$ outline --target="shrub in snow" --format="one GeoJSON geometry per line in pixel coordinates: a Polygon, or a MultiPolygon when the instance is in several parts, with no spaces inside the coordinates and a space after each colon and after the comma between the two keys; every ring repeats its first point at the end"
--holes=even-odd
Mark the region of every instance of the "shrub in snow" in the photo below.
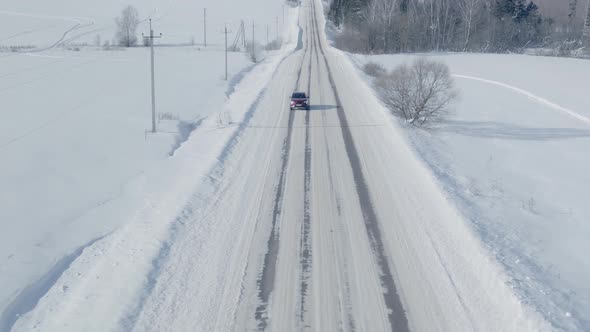
{"type": "Polygon", "coordinates": [[[267,51],[278,50],[281,48],[281,44],[282,44],[281,40],[273,40],[265,46],[265,50],[267,51]]]}
{"type": "Polygon", "coordinates": [[[567,39],[563,41],[558,43],[554,49],[554,54],[557,56],[574,56],[578,55],[583,48],[583,44],[580,40],[572,39],[567,39]]]}
{"type": "Polygon", "coordinates": [[[379,64],[374,62],[367,62],[363,67],[363,69],[364,73],[372,77],[379,77],[385,74],[386,72],[385,68],[379,64]]]}
{"type": "Polygon", "coordinates": [[[435,123],[448,114],[451,103],[458,95],[448,67],[443,63],[427,60],[422,58],[415,61],[412,66],[400,65],[391,72],[376,79],[375,84],[376,90],[384,103],[395,115],[402,118],[412,125],[422,127],[435,123]]]}
{"type": "Polygon", "coordinates": [[[264,47],[258,43],[254,44],[250,42],[246,44],[246,48],[247,52],[246,54],[248,59],[254,63],[256,63],[262,60],[264,56],[264,47]]]}
{"type": "Polygon", "coordinates": [[[237,45],[232,45],[228,46],[228,52],[240,52],[243,50],[237,45]]]}
{"type": "Polygon", "coordinates": [[[176,114],[168,112],[163,112],[165,113],[159,113],[158,116],[159,120],[179,120],[180,117],[176,114]]]}

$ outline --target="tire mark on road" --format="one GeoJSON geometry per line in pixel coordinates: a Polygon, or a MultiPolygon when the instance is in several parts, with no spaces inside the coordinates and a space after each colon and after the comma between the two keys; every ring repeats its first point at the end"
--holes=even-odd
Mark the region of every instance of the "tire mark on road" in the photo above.
{"type": "MultiPolygon", "coordinates": [[[[264,258],[263,266],[261,274],[257,281],[259,304],[256,309],[255,314],[255,319],[258,323],[258,330],[262,331],[267,328],[269,319],[268,308],[270,296],[274,288],[276,273],[276,267],[279,249],[280,233],[277,225],[281,215],[286,183],[287,173],[291,150],[293,126],[295,116],[295,112],[290,111],[288,119],[287,134],[283,142],[281,169],[278,184],[275,193],[273,212],[272,217],[270,237],[268,241],[267,248],[264,258]]],[[[295,88],[297,88],[299,84],[303,67],[302,61],[297,77],[295,88]]],[[[308,49],[308,44],[306,41],[305,51],[306,53],[308,49]]],[[[305,53],[304,54],[303,61],[305,60],[305,53]]]]}
{"type": "MultiPolygon", "coordinates": [[[[320,48],[328,73],[329,80],[337,103],[337,112],[339,120],[342,126],[341,130],[350,164],[352,168],[353,176],[357,189],[357,193],[367,232],[376,261],[381,271],[380,276],[381,283],[384,290],[384,300],[386,305],[389,310],[388,317],[391,329],[397,332],[402,332],[409,331],[409,327],[407,317],[399,296],[387,258],[377,216],[371,198],[367,183],[362,170],[361,161],[355,146],[353,137],[345,114],[327,58],[322,46],[320,42],[320,48]]],[[[314,0],[312,0],[313,15],[316,33],[318,40],[320,40],[319,27],[316,18],[316,5],[314,0]]]]}
{"type": "Polygon", "coordinates": [[[294,119],[294,112],[290,112],[289,114],[287,135],[283,143],[281,171],[278,184],[275,195],[272,219],[271,233],[268,242],[268,248],[264,258],[263,269],[261,275],[257,281],[259,293],[258,295],[260,302],[255,312],[255,318],[258,323],[258,330],[265,330],[268,325],[268,306],[270,295],[274,287],[279,246],[279,231],[276,227],[282,211],[282,206],[287,169],[291,147],[291,141],[293,128],[292,126],[294,119]]]}
{"type": "MultiPolygon", "coordinates": [[[[326,112],[321,112],[322,124],[325,148],[327,164],[329,176],[330,190],[334,195],[338,216],[342,217],[342,199],[336,190],[334,185],[333,166],[330,150],[329,141],[326,128],[335,127],[337,126],[328,126],[326,112]]],[[[343,306],[340,308],[346,316],[346,324],[351,332],[356,331],[356,325],[353,314],[353,305],[351,295],[351,288],[350,281],[347,275],[343,273],[342,277],[343,289],[343,306]]],[[[319,73],[320,69],[320,58],[318,48],[319,42],[318,38],[314,38],[315,42],[313,45],[315,52],[316,67],[319,73]]],[[[348,271],[348,266],[346,257],[342,257],[342,261],[339,262],[341,271],[348,271]]],[[[318,86],[322,87],[322,75],[318,74],[318,86]]],[[[320,101],[324,100],[323,95],[323,91],[320,87],[319,91],[320,95],[320,101]]],[[[344,232],[342,223],[338,223],[337,225],[341,232],[344,232]]],[[[336,242],[334,234],[332,232],[332,243],[336,242]]],[[[312,19],[316,19],[312,13],[312,19]]],[[[336,252],[335,247],[333,247],[334,253],[336,252]]]]}
{"type": "MultiPolygon", "coordinates": [[[[311,187],[311,154],[312,156],[310,137],[310,110],[305,110],[305,139],[304,162],[304,215],[301,233],[300,262],[301,266],[300,285],[300,321],[306,326],[305,312],[307,312],[306,307],[306,302],[309,285],[309,280],[311,275],[312,261],[311,226],[311,209],[310,205],[311,187]]],[[[312,62],[312,48],[309,43],[310,29],[309,19],[307,19],[307,29],[306,33],[308,42],[307,47],[307,54],[309,63],[308,68],[308,77],[307,92],[309,97],[311,86],[312,62]]],[[[315,37],[311,36],[312,40],[315,37]]]]}

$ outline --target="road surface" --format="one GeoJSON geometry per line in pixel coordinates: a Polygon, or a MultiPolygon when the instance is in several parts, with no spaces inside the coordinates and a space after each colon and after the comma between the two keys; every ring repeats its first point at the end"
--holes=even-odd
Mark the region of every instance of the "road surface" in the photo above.
{"type": "Polygon", "coordinates": [[[324,21],[318,3],[309,0],[302,5],[299,17],[301,40],[299,47],[281,63],[242,136],[230,150],[233,167],[217,175],[222,182],[205,215],[214,220],[239,219],[243,224],[238,233],[220,236],[220,240],[231,244],[231,250],[207,259],[228,260],[217,280],[195,280],[191,277],[199,274],[189,263],[198,253],[191,235],[184,235],[175,242],[157,286],[132,324],[140,329],[156,326],[163,329],[181,329],[197,320],[211,321],[207,328],[283,331],[293,330],[340,331],[477,330],[493,329],[498,326],[520,328],[529,327],[527,320],[518,317],[521,308],[508,300],[508,308],[517,308],[516,313],[496,308],[495,300],[505,301],[512,298],[488,264],[473,264],[470,260],[486,262],[487,258],[457,215],[399,136],[392,134],[390,120],[385,114],[370,108],[375,104],[360,97],[370,94],[346,74],[351,70],[330,50],[323,32],[324,21]],[[290,111],[288,103],[292,91],[310,92],[311,111],[290,111]],[[222,296],[203,312],[200,297],[204,293],[203,284],[209,282],[222,296]],[[202,308],[177,312],[169,319],[162,319],[162,308],[202,308]],[[446,242],[450,239],[465,239],[462,245],[446,242]],[[482,279],[490,284],[481,284],[481,273],[490,273],[482,279]],[[453,273],[458,266],[465,271],[453,273]]]}
{"type": "MultiPolygon", "coordinates": [[[[297,47],[279,63],[270,82],[222,153],[219,166],[208,175],[208,191],[199,190],[181,211],[164,243],[148,242],[158,250],[138,293],[122,286],[134,278],[118,277],[121,269],[133,270],[134,255],[124,267],[105,257],[83,272],[68,272],[62,289],[77,295],[51,302],[58,295],[50,295],[41,306],[15,325],[16,329],[201,331],[248,330],[291,331],[456,331],[539,330],[536,321],[511,292],[502,273],[437,186],[432,175],[416,157],[399,130],[343,54],[330,48],[325,37],[321,3],[315,0],[304,1],[299,12],[300,40],[297,47]],[[289,96],[294,91],[310,92],[311,110],[289,111],[289,96]]],[[[127,248],[130,253],[146,250],[121,234],[110,241],[117,244],[87,251],[79,258],[91,260],[117,246],[127,248]]]]}

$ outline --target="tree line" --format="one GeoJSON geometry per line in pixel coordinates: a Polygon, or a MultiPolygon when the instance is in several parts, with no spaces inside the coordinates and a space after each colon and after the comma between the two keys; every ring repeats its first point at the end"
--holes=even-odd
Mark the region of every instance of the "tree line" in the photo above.
{"type": "MultiPolygon", "coordinates": [[[[541,15],[539,6],[533,0],[333,0],[330,5],[328,15],[330,21],[340,32],[336,38],[336,45],[341,48],[356,52],[371,53],[390,53],[436,51],[516,52],[528,47],[537,47],[545,45],[550,42],[553,31],[554,20],[541,15]]],[[[568,0],[572,2],[570,10],[575,10],[575,0],[568,0]]]]}

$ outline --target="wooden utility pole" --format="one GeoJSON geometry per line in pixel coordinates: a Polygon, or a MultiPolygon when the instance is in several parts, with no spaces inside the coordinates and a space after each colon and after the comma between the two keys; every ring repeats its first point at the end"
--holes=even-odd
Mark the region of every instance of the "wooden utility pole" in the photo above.
{"type": "Polygon", "coordinates": [[[162,34],[158,36],[154,36],[154,32],[152,28],[152,21],[153,20],[149,19],[150,32],[150,36],[143,36],[143,38],[149,41],[151,54],[151,89],[152,111],[152,133],[156,133],[156,120],[155,99],[155,81],[154,58],[154,49],[153,45],[156,38],[161,38],[162,34]]]}
{"type": "Polygon", "coordinates": [[[244,50],[246,50],[246,36],[245,25],[244,21],[241,21],[242,38],[242,41],[244,50]]]}
{"type": "Polygon", "coordinates": [[[255,25],[253,20],[252,25],[252,37],[251,54],[253,62],[255,63],[257,62],[256,55],[255,37],[255,25]]]}
{"type": "Polygon", "coordinates": [[[230,31],[228,31],[227,28],[227,24],[225,24],[224,32],[225,36],[225,79],[227,82],[228,76],[228,46],[227,42],[228,34],[232,32],[230,31]]]}
{"type": "Polygon", "coordinates": [[[204,47],[207,47],[207,42],[206,25],[206,9],[205,7],[203,12],[204,28],[204,47]]]}

